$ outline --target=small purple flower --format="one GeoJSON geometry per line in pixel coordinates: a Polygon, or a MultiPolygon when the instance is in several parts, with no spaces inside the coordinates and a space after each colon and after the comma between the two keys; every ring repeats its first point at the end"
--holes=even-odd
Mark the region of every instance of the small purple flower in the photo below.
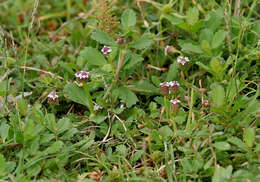
{"type": "Polygon", "coordinates": [[[188,61],[189,63],[189,58],[187,57],[180,56],[177,58],[177,62],[181,64],[183,67],[188,61]]]}
{"type": "Polygon", "coordinates": [[[180,83],[179,85],[178,81],[170,81],[172,82],[168,82],[169,88],[169,92],[176,92],[178,90],[180,83]]]}
{"type": "Polygon", "coordinates": [[[119,44],[120,44],[124,43],[124,39],[123,38],[119,38],[115,41],[119,44]]]}
{"type": "Polygon", "coordinates": [[[169,53],[171,49],[172,48],[168,45],[166,45],[166,47],[164,49],[164,54],[167,56],[169,53]]]}
{"type": "Polygon", "coordinates": [[[94,110],[97,111],[101,109],[102,109],[102,107],[96,104],[94,106],[94,110]]]}
{"type": "Polygon", "coordinates": [[[110,47],[106,46],[104,46],[101,51],[102,53],[106,55],[107,54],[113,51],[112,50],[110,47]]]}
{"type": "Polygon", "coordinates": [[[51,92],[50,92],[47,97],[48,98],[48,102],[51,103],[58,104],[58,95],[57,95],[55,90],[51,92]]]}
{"type": "Polygon", "coordinates": [[[171,103],[175,105],[181,102],[179,101],[181,100],[175,99],[174,100],[170,100],[171,103]]]}
{"type": "Polygon", "coordinates": [[[164,95],[165,94],[169,92],[168,89],[168,82],[162,82],[164,83],[160,83],[161,91],[164,95]]]}
{"type": "Polygon", "coordinates": [[[166,94],[170,94],[172,92],[176,92],[178,90],[180,83],[179,85],[178,81],[169,81],[171,82],[166,82],[160,83],[161,91],[162,93],[166,94]]]}
{"type": "Polygon", "coordinates": [[[75,73],[76,78],[77,78],[82,81],[88,81],[89,79],[89,72],[81,71],[79,71],[75,73]]]}
{"type": "Polygon", "coordinates": [[[58,98],[58,94],[57,96],[56,91],[53,91],[49,93],[47,97],[50,99],[54,100],[58,98]]]}

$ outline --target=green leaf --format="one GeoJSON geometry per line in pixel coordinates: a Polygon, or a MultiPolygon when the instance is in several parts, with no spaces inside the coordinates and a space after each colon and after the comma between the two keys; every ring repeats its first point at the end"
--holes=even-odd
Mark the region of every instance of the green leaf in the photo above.
{"type": "Polygon", "coordinates": [[[136,15],[134,11],[130,9],[126,9],[123,13],[121,17],[121,23],[123,27],[127,28],[133,26],[135,26],[136,22],[136,15]]]}
{"type": "Polygon", "coordinates": [[[56,130],[58,134],[62,133],[67,130],[71,127],[71,124],[70,119],[65,117],[66,118],[63,118],[58,121],[56,130]]]}
{"type": "MultiPolygon", "coordinates": [[[[9,81],[6,80],[1,82],[0,83],[0,96],[4,96],[8,90],[7,89],[7,82],[9,81]]],[[[1,107],[0,106],[0,108],[1,108],[1,107]]]]}
{"type": "Polygon", "coordinates": [[[203,51],[209,55],[210,57],[212,55],[211,48],[209,42],[206,40],[202,40],[201,43],[201,45],[200,45],[203,51]]]}
{"type": "Polygon", "coordinates": [[[142,62],[143,61],[143,57],[140,55],[138,54],[130,53],[126,56],[129,56],[128,60],[130,60],[124,65],[124,69],[130,69],[137,65],[137,64],[142,62]]]}
{"type": "Polygon", "coordinates": [[[97,30],[93,32],[92,31],[91,38],[102,44],[107,45],[112,45],[116,46],[117,44],[112,38],[107,35],[104,31],[100,30],[97,30]]]}
{"type": "Polygon", "coordinates": [[[171,24],[176,25],[184,22],[183,21],[181,18],[180,18],[170,14],[164,14],[163,17],[164,18],[171,22],[171,24]]]}
{"type": "Polygon", "coordinates": [[[214,75],[214,73],[210,67],[200,62],[196,62],[197,65],[208,72],[214,75]]]}
{"type": "Polygon", "coordinates": [[[230,143],[235,145],[241,149],[246,152],[247,150],[248,152],[248,149],[241,139],[240,139],[236,137],[230,137],[229,139],[228,137],[228,142],[230,142],[230,143]]]}
{"type": "Polygon", "coordinates": [[[219,84],[218,83],[215,83],[211,84],[211,90],[212,106],[213,106],[217,108],[224,106],[225,102],[225,91],[223,87],[219,84]]]}
{"type": "Polygon", "coordinates": [[[52,154],[59,153],[63,146],[64,145],[62,141],[57,141],[55,142],[44,151],[45,154],[52,154]]]}
{"type": "Polygon", "coordinates": [[[28,108],[28,104],[26,100],[24,99],[19,99],[17,103],[18,105],[18,109],[21,115],[25,116],[27,112],[28,108]]]}
{"type": "Polygon", "coordinates": [[[232,166],[228,166],[226,169],[218,165],[215,168],[214,174],[212,178],[212,182],[226,182],[230,181],[230,180],[232,173],[232,168],[233,170],[232,166]]]}
{"type": "Polygon", "coordinates": [[[82,87],[80,87],[74,83],[70,83],[66,85],[64,89],[64,92],[69,99],[77,103],[84,105],[89,108],[90,107],[87,95],[82,87]]]}
{"type": "Polygon", "coordinates": [[[92,121],[98,124],[102,123],[107,117],[108,116],[99,115],[95,115],[89,119],[91,120],[89,121],[92,121]]]}
{"type": "Polygon", "coordinates": [[[218,47],[223,44],[224,41],[226,36],[226,32],[224,30],[220,30],[218,31],[214,34],[214,35],[213,39],[211,43],[211,47],[214,49],[218,47]]]}
{"type": "Polygon", "coordinates": [[[167,74],[166,81],[169,81],[174,80],[178,77],[179,69],[178,70],[179,66],[179,64],[176,60],[175,62],[171,64],[169,70],[167,74]]]}
{"type": "Polygon", "coordinates": [[[219,76],[220,73],[222,69],[222,66],[217,58],[212,58],[210,62],[210,66],[215,73],[219,76]]]}
{"type": "Polygon", "coordinates": [[[201,43],[203,40],[208,42],[209,43],[213,42],[212,41],[213,36],[214,38],[214,34],[212,30],[208,28],[204,28],[206,29],[201,30],[200,35],[200,39],[199,37],[201,43]]]}
{"type": "Polygon", "coordinates": [[[125,156],[126,154],[127,149],[126,146],[121,144],[122,145],[118,145],[116,148],[116,151],[122,155],[125,156]]]}
{"type": "Polygon", "coordinates": [[[203,52],[200,47],[199,45],[195,45],[189,42],[186,42],[180,45],[182,47],[182,51],[187,51],[196,53],[200,54],[203,53],[203,52]]]}
{"type": "Polygon", "coordinates": [[[124,87],[120,87],[119,89],[118,87],[119,93],[119,98],[125,102],[127,107],[129,108],[135,104],[136,104],[136,103],[138,100],[137,96],[128,88],[124,87]]]}
{"type": "Polygon", "coordinates": [[[4,164],[6,164],[5,159],[5,158],[0,152],[0,177],[4,174],[6,165],[4,164]]]}
{"type": "Polygon", "coordinates": [[[141,38],[130,44],[130,47],[134,48],[139,50],[144,49],[150,46],[151,46],[152,42],[153,44],[153,40],[148,34],[144,34],[141,38]]]}
{"type": "Polygon", "coordinates": [[[131,161],[135,162],[139,160],[141,157],[143,153],[143,150],[137,150],[131,158],[131,161]]]}
{"type": "Polygon", "coordinates": [[[84,66],[81,64],[88,63],[90,65],[102,66],[107,63],[106,59],[104,57],[101,53],[101,52],[96,49],[95,49],[91,47],[85,47],[81,52],[80,50],[79,56],[77,61],[79,61],[79,59],[84,63],[79,63],[82,65],[80,66],[84,66]]]}
{"type": "Polygon", "coordinates": [[[219,150],[224,151],[229,150],[231,146],[230,145],[229,143],[225,142],[217,142],[213,144],[214,147],[219,150]]]}
{"type": "Polygon", "coordinates": [[[135,85],[135,88],[138,89],[143,90],[148,92],[153,93],[157,92],[159,89],[152,84],[147,80],[142,80],[138,81],[135,85]]]}
{"type": "Polygon", "coordinates": [[[186,19],[188,24],[191,25],[193,25],[198,21],[199,17],[199,12],[197,8],[193,7],[194,8],[189,8],[187,12],[186,13],[187,19],[186,19]]]}
{"type": "Polygon", "coordinates": [[[0,134],[3,141],[4,144],[5,142],[5,141],[8,136],[8,134],[10,126],[4,122],[3,121],[0,127],[0,134]]]}
{"type": "Polygon", "coordinates": [[[173,136],[173,131],[168,127],[170,126],[164,126],[159,129],[159,133],[164,137],[173,136]]]}
{"type": "Polygon", "coordinates": [[[255,132],[254,128],[247,128],[244,132],[243,139],[246,145],[251,148],[252,147],[253,147],[255,140],[255,132]]]}

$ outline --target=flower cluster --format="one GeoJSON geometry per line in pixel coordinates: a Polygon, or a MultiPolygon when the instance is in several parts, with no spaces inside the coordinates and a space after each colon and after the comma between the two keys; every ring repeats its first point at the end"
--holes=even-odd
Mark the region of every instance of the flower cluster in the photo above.
{"type": "Polygon", "coordinates": [[[183,67],[188,61],[189,63],[189,58],[187,57],[180,56],[177,58],[177,62],[181,64],[183,67]]]}
{"type": "Polygon", "coordinates": [[[169,101],[174,105],[178,104],[179,102],[180,104],[180,100],[176,99],[171,100],[169,101]]]}
{"type": "Polygon", "coordinates": [[[88,81],[89,79],[89,72],[81,71],[79,71],[75,73],[76,78],[80,80],[81,81],[88,81]]]}
{"type": "Polygon", "coordinates": [[[166,94],[170,94],[172,92],[176,92],[178,90],[179,86],[179,85],[178,81],[169,81],[171,82],[166,82],[160,83],[160,85],[162,93],[166,94]]]}
{"type": "Polygon", "coordinates": [[[164,53],[166,56],[170,53],[171,49],[172,48],[168,45],[166,45],[166,47],[164,49],[164,53]]]}
{"type": "Polygon", "coordinates": [[[53,90],[53,91],[49,93],[47,97],[48,99],[48,103],[58,104],[58,95],[57,95],[55,90],[53,90]]]}

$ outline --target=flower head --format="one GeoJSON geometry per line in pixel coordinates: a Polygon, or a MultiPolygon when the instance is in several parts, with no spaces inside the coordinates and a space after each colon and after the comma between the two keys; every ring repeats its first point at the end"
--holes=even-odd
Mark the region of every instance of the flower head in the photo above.
{"type": "Polygon", "coordinates": [[[172,99],[174,100],[170,100],[171,104],[171,109],[173,113],[177,114],[179,110],[180,104],[179,106],[180,100],[176,99],[172,99]]]}
{"type": "Polygon", "coordinates": [[[174,100],[170,100],[171,103],[175,105],[181,102],[179,101],[181,100],[175,99],[174,100]]]}
{"type": "Polygon", "coordinates": [[[104,46],[101,50],[102,53],[106,55],[107,54],[113,51],[112,50],[110,47],[106,46],[104,46]]]}
{"type": "Polygon", "coordinates": [[[89,72],[81,71],[79,71],[75,73],[76,78],[77,78],[82,81],[88,81],[89,79],[89,72]]]}
{"type": "Polygon", "coordinates": [[[47,99],[48,97],[48,102],[51,103],[56,103],[57,105],[58,101],[58,95],[57,95],[55,90],[54,90],[48,94],[47,99]]]}
{"type": "Polygon", "coordinates": [[[119,44],[120,44],[124,43],[124,39],[123,38],[119,38],[115,41],[119,44]]]}
{"type": "Polygon", "coordinates": [[[164,54],[167,55],[169,55],[167,54],[171,51],[171,47],[168,45],[166,45],[164,49],[164,54]]]}
{"type": "Polygon", "coordinates": [[[183,67],[188,61],[189,63],[189,58],[187,57],[180,56],[177,58],[177,62],[181,64],[183,67]]]}
{"type": "Polygon", "coordinates": [[[180,83],[179,85],[178,81],[170,81],[172,82],[168,82],[169,88],[169,92],[174,92],[178,90],[180,83]]]}
{"type": "Polygon", "coordinates": [[[169,92],[168,87],[168,82],[162,82],[164,83],[160,83],[160,85],[162,93],[164,93],[165,94],[169,92]]]}
{"type": "Polygon", "coordinates": [[[178,90],[179,86],[179,85],[178,81],[169,81],[171,82],[166,82],[160,83],[162,93],[166,93],[164,94],[168,93],[171,94],[169,93],[174,92],[178,90]]]}
{"type": "Polygon", "coordinates": [[[101,109],[102,109],[102,107],[96,104],[94,106],[94,110],[97,111],[101,109]]]}

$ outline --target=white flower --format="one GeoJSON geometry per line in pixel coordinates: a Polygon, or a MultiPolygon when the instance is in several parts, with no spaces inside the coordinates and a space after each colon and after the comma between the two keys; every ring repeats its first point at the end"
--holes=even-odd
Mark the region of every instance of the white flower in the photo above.
{"type": "Polygon", "coordinates": [[[187,57],[180,56],[177,58],[177,62],[183,65],[185,65],[188,61],[189,63],[189,58],[187,57]]]}
{"type": "Polygon", "coordinates": [[[76,78],[79,78],[80,80],[84,80],[89,78],[89,72],[81,71],[77,71],[79,72],[75,73],[76,78]]]}
{"type": "Polygon", "coordinates": [[[175,99],[174,100],[170,100],[171,103],[175,105],[181,102],[179,101],[181,100],[175,99]]]}
{"type": "Polygon", "coordinates": [[[178,81],[171,81],[166,83],[168,83],[168,86],[172,87],[175,86],[179,86],[179,85],[178,81]]]}
{"type": "Polygon", "coordinates": [[[167,44],[164,50],[164,54],[167,55],[168,55],[168,54],[170,51],[171,47],[168,45],[167,44]]]}
{"type": "Polygon", "coordinates": [[[110,47],[106,46],[104,46],[101,50],[102,53],[106,55],[107,54],[113,51],[112,50],[110,47]]]}
{"type": "Polygon", "coordinates": [[[96,104],[94,106],[94,110],[96,111],[102,109],[102,107],[96,104]]]}
{"type": "Polygon", "coordinates": [[[58,94],[57,96],[56,91],[53,91],[49,93],[47,97],[52,100],[56,100],[58,98],[58,94]]]}

